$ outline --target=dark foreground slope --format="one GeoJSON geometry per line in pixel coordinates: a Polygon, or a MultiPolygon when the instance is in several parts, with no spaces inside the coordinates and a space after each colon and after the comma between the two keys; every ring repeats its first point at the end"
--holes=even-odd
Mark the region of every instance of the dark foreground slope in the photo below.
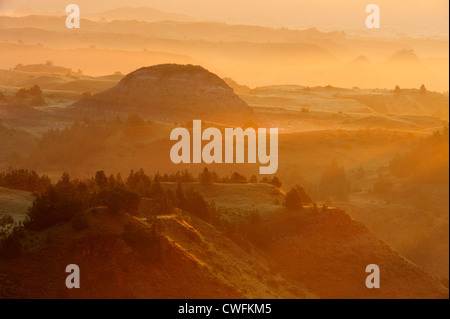
{"type": "MultiPolygon", "coordinates": [[[[7,298],[199,298],[448,298],[448,291],[440,282],[394,251],[380,240],[364,226],[337,209],[317,210],[309,208],[290,213],[280,206],[269,205],[278,194],[272,194],[272,185],[258,184],[251,189],[260,200],[267,199],[267,211],[262,211],[263,220],[258,229],[267,233],[263,244],[256,246],[246,240],[244,227],[232,234],[222,231],[186,212],[176,209],[173,214],[144,219],[138,219],[127,214],[112,215],[102,208],[87,211],[88,227],[78,232],[73,229],[70,223],[54,226],[39,232],[29,232],[22,241],[26,251],[17,258],[0,260],[0,298],[7,298]],[[76,263],[81,269],[81,289],[66,289],[65,284],[65,266],[76,263]],[[379,264],[381,271],[381,289],[367,289],[365,285],[365,269],[368,264],[379,264]]],[[[236,185],[236,189],[230,192],[231,185],[216,184],[211,187],[224,194],[240,202],[251,193],[242,191],[250,185],[236,185]]],[[[234,208],[230,206],[223,214],[227,216],[234,208]]],[[[225,204],[220,201],[216,203],[219,210],[225,204]]],[[[144,206],[141,210],[142,217],[146,215],[144,206]]]]}
{"type": "Polygon", "coordinates": [[[88,212],[89,228],[75,233],[70,224],[55,226],[41,232],[30,232],[23,241],[29,251],[21,256],[10,260],[0,260],[0,298],[245,298],[279,297],[294,298],[310,298],[314,296],[272,272],[264,259],[255,252],[246,252],[210,225],[199,220],[190,224],[191,217],[181,212],[177,215],[161,216],[159,222],[159,229],[156,235],[152,230],[150,224],[125,214],[113,217],[100,208],[88,212]],[[65,267],[69,264],[76,264],[80,267],[81,289],[67,289],[65,285],[65,267]]]}

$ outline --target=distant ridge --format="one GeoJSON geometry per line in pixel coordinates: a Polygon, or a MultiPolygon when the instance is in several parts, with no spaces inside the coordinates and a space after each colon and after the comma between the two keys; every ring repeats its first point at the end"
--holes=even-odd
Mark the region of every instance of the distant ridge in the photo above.
{"type": "Polygon", "coordinates": [[[99,19],[103,18],[110,21],[115,20],[135,20],[147,22],[154,22],[171,20],[172,21],[180,21],[191,22],[196,20],[191,17],[186,15],[168,12],[160,11],[156,9],[148,7],[135,7],[127,6],[125,7],[117,8],[110,10],[102,12],[87,14],[86,17],[90,18],[99,19]]]}

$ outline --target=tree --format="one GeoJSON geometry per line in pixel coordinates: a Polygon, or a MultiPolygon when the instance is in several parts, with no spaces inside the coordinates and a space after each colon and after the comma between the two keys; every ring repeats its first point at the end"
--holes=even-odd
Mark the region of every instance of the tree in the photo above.
{"type": "Polygon", "coordinates": [[[16,97],[19,99],[24,99],[28,96],[27,89],[23,88],[22,88],[16,93],[16,97]]]}
{"type": "Polygon", "coordinates": [[[237,172],[235,172],[231,175],[230,180],[230,182],[233,183],[247,183],[246,177],[242,175],[237,172]]]}
{"type": "Polygon", "coordinates": [[[200,183],[203,185],[211,185],[212,183],[212,176],[207,167],[206,166],[201,174],[200,172],[199,179],[200,183]]]}
{"type": "Polygon", "coordinates": [[[95,175],[95,182],[97,186],[101,189],[105,188],[108,184],[108,180],[104,171],[97,171],[95,175]]]}
{"type": "Polygon", "coordinates": [[[34,86],[28,89],[24,88],[22,88],[16,93],[16,97],[21,100],[31,97],[31,102],[29,103],[33,106],[39,106],[46,105],[46,103],[43,97],[43,95],[42,91],[38,85],[34,85],[34,86]]]}
{"type": "Polygon", "coordinates": [[[116,214],[121,211],[125,211],[132,215],[136,215],[138,210],[140,201],[140,197],[138,194],[134,193],[122,188],[117,187],[109,191],[104,191],[104,197],[105,203],[108,208],[108,211],[112,214],[116,214]]]}
{"type": "Polygon", "coordinates": [[[297,187],[293,187],[286,195],[285,202],[286,209],[293,210],[300,209],[303,207],[303,203],[301,195],[297,187]]]}
{"type": "Polygon", "coordinates": [[[424,84],[422,84],[420,88],[420,92],[421,94],[425,94],[427,91],[427,90],[424,84]]]}
{"type": "Polygon", "coordinates": [[[401,92],[401,90],[399,86],[397,85],[396,85],[394,90],[394,94],[400,94],[401,92]]]}
{"type": "Polygon", "coordinates": [[[251,183],[257,183],[257,177],[254,175],[252,175],[249,181],[251,183]]]}
{"type": "Polygon", "coordinates": [[[32,96],[38,97],[42,97],[42,91],[39,86],[35,84],[35,85],[28,90],[28,94],[32,96]]]}
{"type": "Polygon", "coordinates": [[[276,176],[274,177],[273,178],[270,183],[271,184],[276,187],[279,188],[280,188],[282,184],[276,176]]]}
{"type": "Polygon", "coordinates": [[[266,176],[262,178],[261,183],[271,184],[270,183],[270,181],[268,177],[266,176]]]}
{"type": "Polygon", "coordinates": [[[32,106],[41,106],[46,105],[46,103],[43,97],[41,96],[34,96],[31,101],[30,104],[32,106]]]}

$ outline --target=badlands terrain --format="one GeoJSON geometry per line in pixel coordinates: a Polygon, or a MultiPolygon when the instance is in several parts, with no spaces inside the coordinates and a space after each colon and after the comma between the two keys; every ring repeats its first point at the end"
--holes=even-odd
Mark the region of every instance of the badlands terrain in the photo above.
{"type": "Polygon", "coordinates": [[[367,38],[314,29],[296,30],[207,22],[150,10],[145,20],[135,9],[122,11],[128,18],[119,20],[117,10],[82,18],[83,32],[77,33],[60,27],[65,17],[52,15],[0,16],[0,238],[0,298],[424,298],[448,298],[449,274],[449,152],[448,39],[392,38],[367,38]],[[170,132],[178,126],[192,130],[192,120],[201,119],[203,127],[279,128],[279,164],[277,173],[269,176],[258,175],[259,164],[209,164],[190,164],[173,164],[170,160],[170,132]],[[75,263],[83,269],[83,289],[65,289],[65,265],[75,263]],[[381,289],[366,289],[366,265],[379,264],[381,271],[381,289]],[[63,207],[74,216],[53,216],[58,192],[71,204],[63,207]],[[121,193],[129,205],[111,205],[110,191],[121,193]],[[80,198],[66,198],[67,190],[94,196],[78,206],[80,198]],[[291,194],[301,198],[301,205],[290,207],[291,194]],[[196,205],[183,203],[184,195],[196,205]]]}

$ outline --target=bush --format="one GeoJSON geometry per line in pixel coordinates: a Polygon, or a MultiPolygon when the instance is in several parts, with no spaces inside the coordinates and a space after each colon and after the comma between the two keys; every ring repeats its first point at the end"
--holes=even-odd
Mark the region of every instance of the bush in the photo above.
{"type": "Polygon", "coordinates": [[[16,97],[20,100],[25,100],[23,99],[31,98],[31,100],[30,104],[33,106],[39,106],[46,105],[46,103],[43,97],[43,95],[42,91],[38,85],[34,85],[34,86],[28,89],[24,88],[18,89],[20,90],[16,93],[16,97]]]}

